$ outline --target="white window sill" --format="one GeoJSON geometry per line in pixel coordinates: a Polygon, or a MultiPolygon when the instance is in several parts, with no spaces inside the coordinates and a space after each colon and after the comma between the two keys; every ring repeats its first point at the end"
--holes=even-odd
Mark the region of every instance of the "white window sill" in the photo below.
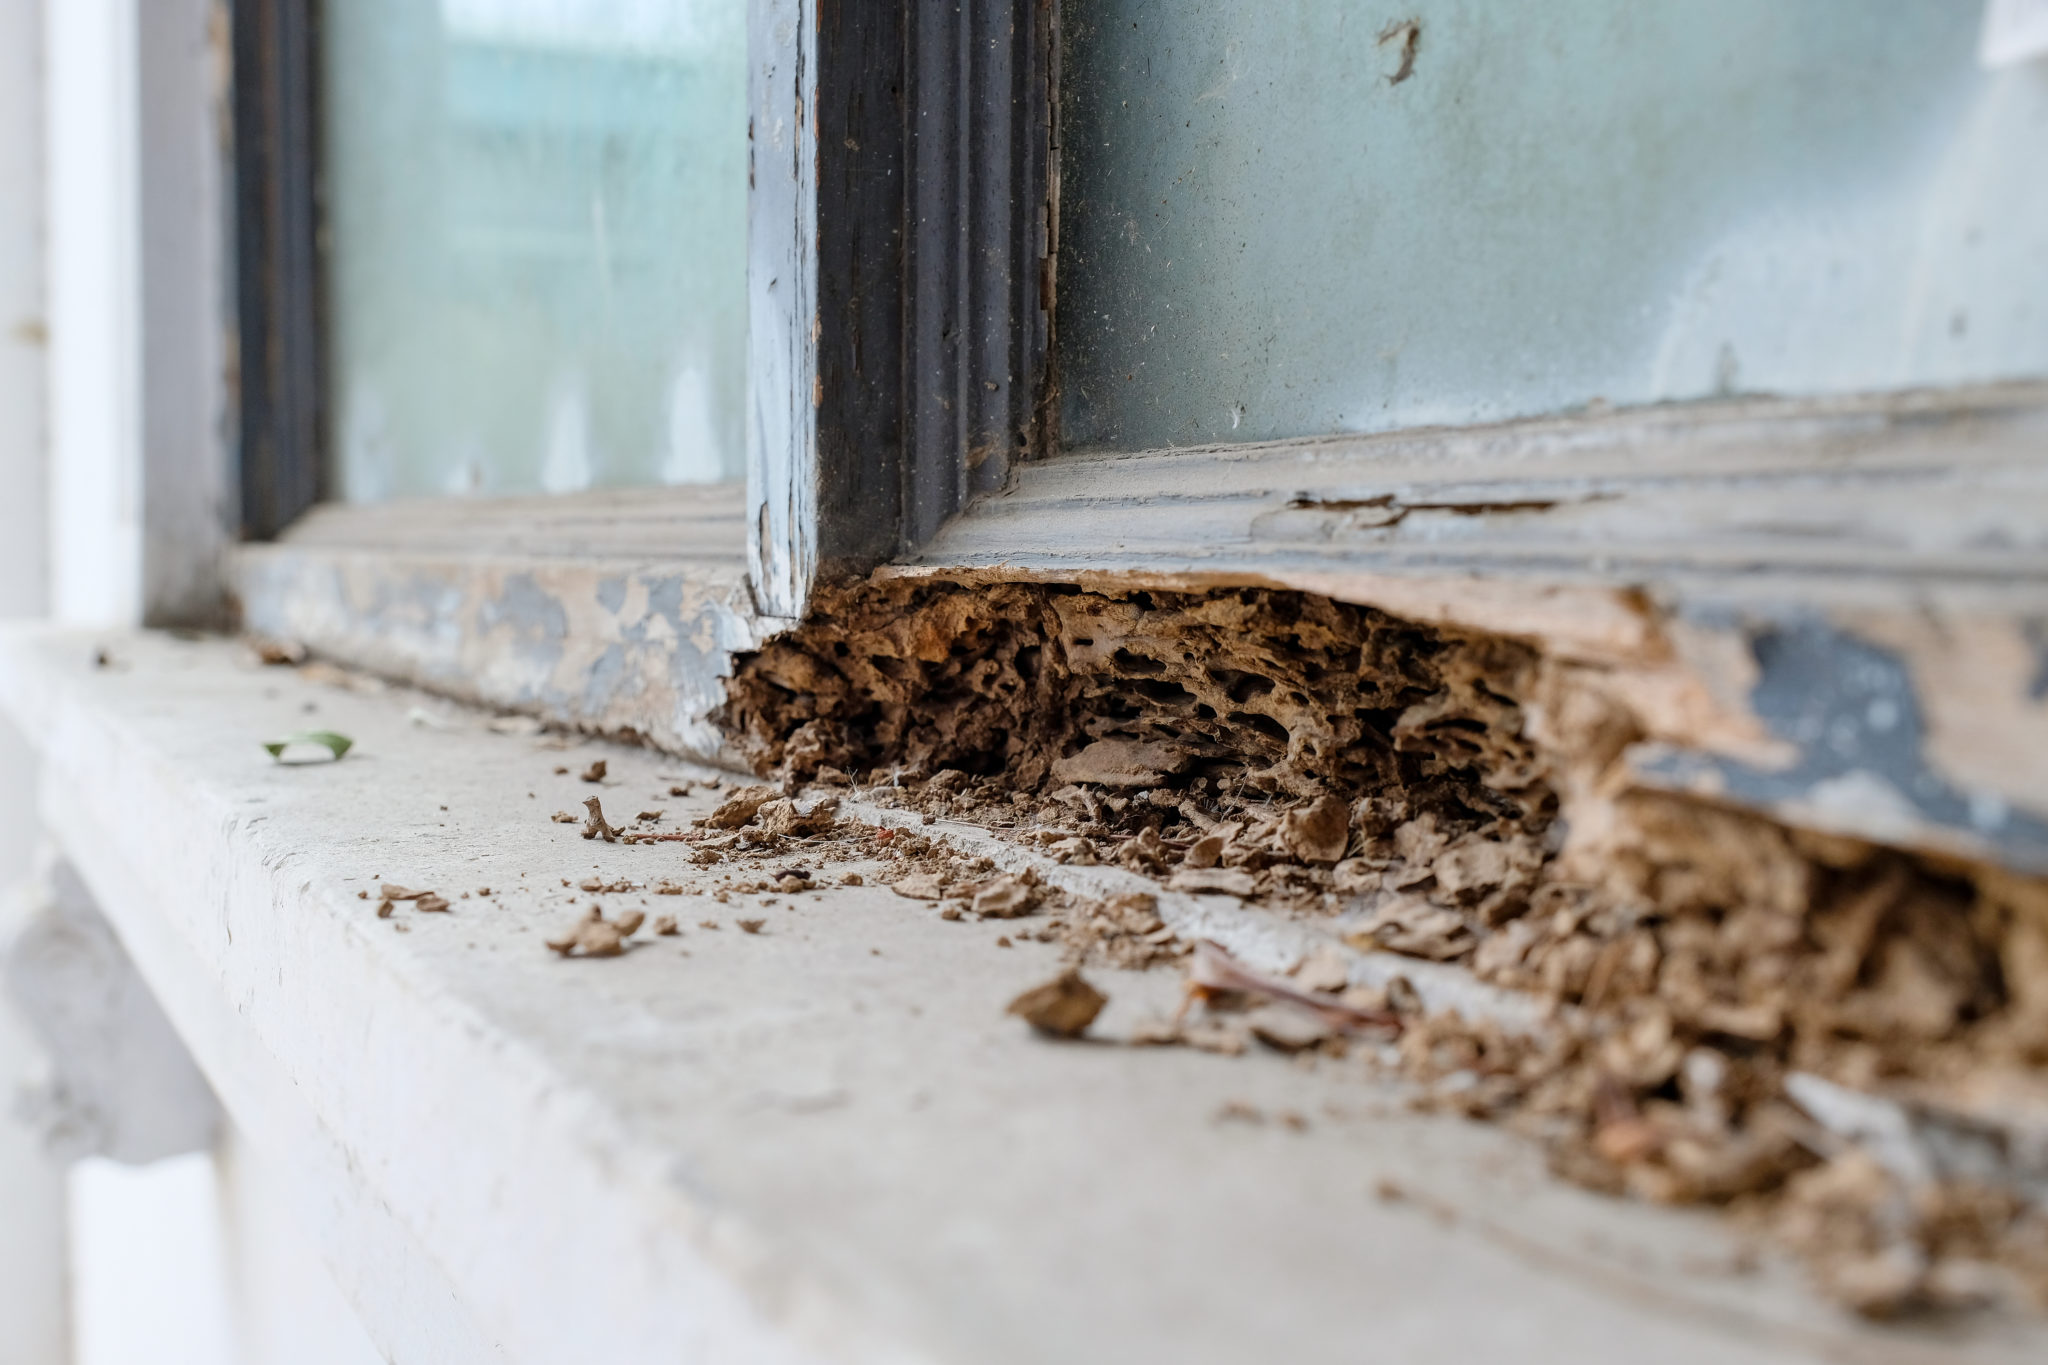
{"type": "MultiPolygon", "coordinates": [[[[85,879],[235,1121],[299,1194],[298,1214],[381,1347],[396,1361],[1181,1360],[1391,1359],[1791,1361],[1920,1348],[1847,1319],[1804,1293],[1794,1270],[1733,1274],[1740,1246],[1726,1222],[1599,1199],[1548,1180],[1534,1151],[1503,1132],[1414,1115],[1362,1065],[1041,1042],[1001,1011],[1005,1000],[1056,969],[1051,946],[994,947],[1001,925],[952,924],[878,886],[780,898],[759,936],[736,931],[738,907],[695,896],[648,898],[687,926],[615,960],[560,961],[541,944],[589,900],[560,879],[688,877],[680,846],[591,844],[547,817],[590,793],[573,772],[604,755],[620,810],[664,805],[672,828],[709,799],[647,801],[682,765],[644,750],[588,745],[559,752],[412,693],[355,693],[244,663],[233,645],[41,632],[0,636],[0,699],[42,749],[44,823],[85,879]],[[353,735],[357,748],[335,765],[273,766],[258,742],[311,723],[353,735]],[[374,915],[379,878],[449,893],[493,887],[442,915],[374,915]],[[1306,1117],[1307,1129],[1217,1119],[1230,1103],[1306,1117]]],[[[1172,975],[1100,974],[1117,1011],[1171,1005],[1172,975]]],[[[1943,1344],[1949,1360],[2019,1359],[2029,1344],[2007,1335],[1943,1344]]]]}

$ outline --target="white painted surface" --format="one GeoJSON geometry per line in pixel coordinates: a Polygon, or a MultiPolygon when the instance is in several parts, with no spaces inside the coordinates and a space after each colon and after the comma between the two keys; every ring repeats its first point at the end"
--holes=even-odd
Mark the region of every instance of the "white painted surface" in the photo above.
{"type": "Polygon", "coordinates": [[[139,171],[136,205],[140,220],[142,578],[140,608],[148,624],[213,624],[224,618],[222,563],[236,518],[231,473],[225,343],[234,298],[225,271],[230,228],[223,173],[228,69],[227,5],[216,0],[126,0],[137,6],[139,171]]]}
{"type": "Polygon", "coordinates": [[[1985,67],[1995,69],[2048,57],[2048,0],[1987,0],[1985,23],[1980,46],[1980,59],[1985,67]]]}
{"type": "Polygon", "coordinates": [[[51,593],[54,617],[83,624],[130,624],[140,619],[142,568],[140,254],[136,0],[65,0],[48,5],[45,39],[47,106],[51,593]]]}
{"type": "Polygon", "coordinates": [[[219,1125],[219,1106],[113,931],[70,867],[60,861],[12,890],[0,932],[0,985],[41,1049],[48,1075],[42,1084],[22,1090],[17,1111],[40,1125],[48,1151],[66,1161],[98,1155],[135,1166],[209,1149],[219,1125]]]}
{"type": "Polygon", "coordinates": [[[71,1265],[78,1323],[76,1365],[237,1365],[228,1306],[217,1188],[211,1156],[195,1153],[136,1168],[95,1157],[78,1164],[71,1173],[73,1252],[71,1265]]]}
{"type": "Polygon", "coordinates": [[[384,1358],[374,1346],[299,1222],[291,1214],[294,1198],[279,1169],[231,1128],[217,1148],[215,1168],[220,1185],[227,1269],[240,1365],[384,1365],[384,1358]]]}
{"type": "MultiPolygon", "coordinates": [[[[70,1360],[64,1186],[62,1171],[46,1156],[31,1131],[0,1111],[0,1360],[10,1365],[66,1365],[70,1360]]],[[[4,1001],[0,1001],[0,1098],[11,1092],[11,1082],[34,1067],[31,1043],[4,1001]]],[[[0,767],[0,782],[6,782],[8,770],[0,767]]]]}
{"type": "MultiPolygon", "coordinates": [[[[0,0],[0,493],[0,618],[35,616],[44,612],[47,587],[45,535],[43,221],[42,0],[0,0]]],[[[70,1361],[65,1240],[64,1180],[29,1129],[14,1120],[5,1103],[17,1079],[32,1073],[37,1062],[31,1042],[4,1001],[0,1001],[0,1360],[10,1365],[65,1365],[70,1361]]],[[[0,721],[0,887],[26,876],[37,835],[32,796],[35,773],[33,753],[11,723],[0,721]]]]}
{"type": "MultiPolygon", "coordinates": [[[[89,667],[91,636],[0,637],[0,698],[45,744],[44,809],[158,995],[379,1346],[399,1365],[417,1362],[944,1361],[1347,1359],[1603,1362],[2038,1361],[2043,1329],[2004,1323],[1931,1339],[1859,1326],[1812,1300],[1787,1266],[1742,1276],[1699,1269],[1734,1256],[1735,1234],[1713,1218],[1603,1200],[1549,1181],[1534,1150],[1503,1132],[1414,1115],[1364,1066],[1038,1042],[1000,1007],[1057,965],[1051,945],[995,946],[1002,924],[953,924],[877,886],[781,899],[759,936],[732,931],[739,909],[698,894],[667,903],[691,927],[612,962],[561,962],[540,943],[586,901],[556,876],[694,876],[672,847],[589,844],[545,815],[589,790],[552,769],[607,756],[619,801],[643,800],[677,764],[646,751],[600,746],[563,754],[435,702],[436,726],[409,721],[416,695],[352,693],[235,662],[231,647],[120,636],[112,670],[89,667]],[[255,742],[308,713],[358,742],[343,763],[280,769],[255,742]],[[438,915],[378,920],[366,892],[380,880],[503,893],[438,915]],[[1307,1132],[1215,1120],[1228,1100],[1309,1115],[1307,1132]],[[1373,1198],[1385,1178],[1450,1211],[1373,1198]],[[118,817],[133,838],[90,838],[118,817]]],[[[1112,1033],[1173,1002],[1173,975],[1105,973],[1112,1033]]],[[[714,798],[662,801],[678,824],[714,798]]]]}

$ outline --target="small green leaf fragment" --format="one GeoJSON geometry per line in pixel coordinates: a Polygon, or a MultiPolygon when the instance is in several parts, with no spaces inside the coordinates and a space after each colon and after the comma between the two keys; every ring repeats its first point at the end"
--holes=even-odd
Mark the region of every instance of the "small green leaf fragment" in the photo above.
{"type": "Polygon", "coordinates": [[[287,748],[296,744],[315,744],[326,748],[335,760],[341,759],[354,744],[350,737],[332,731],[315,730],[295,732],[278,741],[264,742],[262,746],[274,760],[280,761],[287,748]]]}

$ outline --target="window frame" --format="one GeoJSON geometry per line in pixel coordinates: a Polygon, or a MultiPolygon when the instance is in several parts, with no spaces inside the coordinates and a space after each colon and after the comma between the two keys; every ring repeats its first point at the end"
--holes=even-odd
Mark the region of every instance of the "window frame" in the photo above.
{"type": "Polygon", "coordinates": [[[2034,478],[2027,453],[2048,423],[2048,382],[1832,398],[1710,403],[1178,452],[1059,453],[1053,410],[1058,201],[1057,0],[864,6],[821,0],[750,0],[749,426],[746,488],[642,490],[630,535],[601,536],[603,497],[319,506],[317,168],[311,164],[316,0],[236,0],[237,150],[242,316],[244,529],[234,582],[247,626],[446,693],[741,765],[718,721],[735,660],[807,616],[820,586],[874,573],[968,580],[1031,578],[1124,591],[1260,586],[1329,595],[1444,627],[1514,637],[1670,720],[1679,750],[1633,775],[1878,841],[2048,868],[2048,776],[2013,770],[1988,734],[2045,736],[2047,549],[1978,554],[1968,508],[2000,479],[2034,478]],[[1934,795],[1885,809],[1841,804],[1819,739],[1784,733],[1755,708],[1759,639],[1782,638],[1792,622],[1846,673],[1875,647],[1896,664],[1926,729],[1899,772],[1934,795]],[[1817,568],[1809,532],[1746,514],[1790,489],[1841,493],[1835,557],[1817,568]],[[1674,528],[1617,549],[1601,515],[1674,528]],[[1905,478],[1926,497],[1862,497],[1858,491],[1905,478]],[[1900,519],[1945,517],[1934,540],[1907,536],[1900,519]]]}

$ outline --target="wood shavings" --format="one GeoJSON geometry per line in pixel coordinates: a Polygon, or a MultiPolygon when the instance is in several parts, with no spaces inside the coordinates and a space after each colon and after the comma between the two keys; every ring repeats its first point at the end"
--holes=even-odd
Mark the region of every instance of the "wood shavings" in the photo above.
{"type": "Polygon", "coordinates": [[[1326,996],[1303,992],[1283,980],[1252,970],[1236,960],[1225,948],[1209,939],[1196,942],[1186,981],[1189,1000],[1209,1000],[1229,992],[1296,1006],[1335,1029],[1375,1029],[1398,1033],[1404,1025],[1400,1015],[1390,1010],[1358,1010],[1326,996]]]}
{"type": "Polygon", "coordinates": [[[1091,1025],[1107,1002],[1107,997],[1085,980],[1078,971],[1070,969],[1052,980],[1024,992],[1011,1001],[1005,1012],[1019,1016],[1042,1034],[1065,1039],[1078,1038],[1091,1025]]]}
{"type": "Polygon", "coordinates": [[[1222,894],[1244,897],[1252,895],[1256,887],[1254,875],[1239,868],[1224,868],[1214,867],[1198,869],[1184,867],[1169,877],[1166,884],[1171,890],[1193,894],[1222,894]]]}
{"type": "Polygon", "coordinates": [[[579,823],[579,817],[567,811],[557,811],[550,817],[553,823],[574,824],[579,823]]]}
{"type": "MultiPolygon", "coordinates": [[[[1795,1074],[1871,1097],[1969,1081],[2011,1091],[1997,1070],[2032,1078],[2048,1060],[2048,887],[1990,869],[1923,861],[1618,782],[1617,757],[1644,734],[1622,703],[1587,688],[1592,674],[1508,640],[1424,627],[1306,595],[1248,590],[1113,595],[1044,585],[897,582],[824,592],[819,617],[738,664],[726,719],[761,765],[798,778],[830,769],[885,784],[877,799],[916,815],[1004,827],[1067,866],[1114,862],[1184,893],[1232,895],[1296,917],[1345,916],[1332,927],[1360,949],[1466,966],[1484,982],[1534,994],[1557,1010],[1539,1037],[1425,1012],[1411,983],[1352,988],[1339,954],[1301,964],[1290,981],[1234,974],[1198,948],[1190,985],[1209,1007],[1154,1039],[1242,1052],[1252,1039],[1284,1051],[1342,1044],[1329,1007],[1402,1034],[1398,1060],[1432,1107],[1540,1132],[1559,1173],[1599,1189],[1749,1210],[1813,1260],[1825,1288],[1863,1311],[1894,1313],[1982,1298],[1980,1265],[2030,1284],[2021,1215],[1983,1212],[1950,1176],[1883,1198],[1844,1175],[1814,1176],[1875,1137],[1835,1133],[1790,1101],[1795,1074]],[[1927,1220],[1974,1228],[1976,1252],[1927,1220]]],[[[1142,965],[1183,946],[1136,909],[1080,905],[1048,914],[1070,958],[1142,965]]],[[[915,854],[878,877],[958,920],[975,876],[915,854]]],[[[2009,1157],[1988,1182],[2015,1181],[2009,1157]]]]}
{"type": "Polygon", "coordinates": [[[733,793],[701,822],[708,828],[724,830],[737,829],[751,821],[762,806],[778,797],[775,789],[767,786],[752,786],[733,793]]]}
{"type": "Polygon", "coordinates": [[[907,898],[928,901],[940,901],[947,897],[947,883],[937,874],[929,872],[916,872],[903,877],[890,884],[890,889],[907,898]]]}
{"type": "Polygon", "coordinates": [[[1333,796],[1326,795],[1284,814],[1279,825],[1279,843],[1286,853],[1305,863],[1334,865],[1344,857],[1351,838],[1350,808],[1347,803],[1333,796]]]}
{"type": "Polygon", "coordinates": [[[1028,915],[1037,907],[1040,896],[1039,889],[1020,876],[1004,876],[984,884],[972,897],[971,906],[976,915],[982,918],[1010,919],[1028,915]]]}
{"type": "Polygon", "coordinates": [[[627,948],[627,940],[641,924],[640,912],[631,912],[616,922],[606,920],[601,909],[594,905],[564,933],[546,940],[546,946],[562,957],[615,957],[623,954],[627,948]]]}
{"type": "Polygon", "coordinates": [[[582,838],[595,839],[601,836],[607,842],[617,842],[623,832],[609,824],[604,815],[600,798],[593,796],[584,801],[587,816],[582,829],[582,838]]]}

